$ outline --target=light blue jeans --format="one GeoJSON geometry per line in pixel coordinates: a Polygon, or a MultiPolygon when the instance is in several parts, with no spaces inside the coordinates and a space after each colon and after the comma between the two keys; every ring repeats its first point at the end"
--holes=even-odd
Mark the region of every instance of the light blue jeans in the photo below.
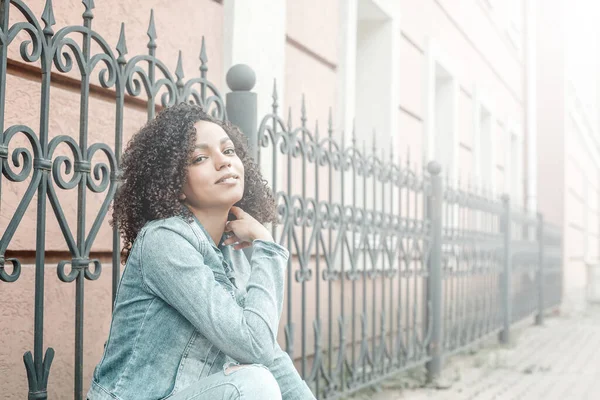
{"type": "Polygon", "coordinates": [[[282,400],[282,397],[280,389],[276,380],[268,368],[260,364],[232,365],[228,363],[224,367],[222,371],[201,379],[201,380],[169,398],[169,400],[282,400]]]}

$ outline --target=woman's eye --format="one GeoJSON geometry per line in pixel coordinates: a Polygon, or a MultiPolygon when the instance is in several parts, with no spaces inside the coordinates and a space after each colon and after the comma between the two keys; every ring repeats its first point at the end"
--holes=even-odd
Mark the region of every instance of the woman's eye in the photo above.
{"type": "Polygon", "coordinates": [[[198,163],[202,161],[208,157],[205,156],[200,156],[194,159],[194,163],[198,163]]]}
{"type": "Polygon", "coordinates": [[[226,149],[224,152],[227,156],[228,155],[235,154],[235,149],[231,148],[226,149]]]}

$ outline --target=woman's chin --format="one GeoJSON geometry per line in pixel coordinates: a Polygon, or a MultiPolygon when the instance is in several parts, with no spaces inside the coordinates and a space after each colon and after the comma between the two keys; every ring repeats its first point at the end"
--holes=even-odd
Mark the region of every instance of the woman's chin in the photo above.
{"type": "Polygon", "coordinates": [[[220,196],[218,199],[214,199],[213,201],[216,207],[230,208],[240,201],[242,198],[242,194],[238,195],[231,193],[233,194],[220,196]]]}
{"type": "Polygon", "coordinates": [[[243,196],[243,192],[235,193],[238,191],[232,191],[228,193],[215,193],[210,196],[205,196],[205,198],[200,198],[192,201],[188,198],[186,202],[188,206],[189,206],[197,210],[222,209],[229,209],[241,200],[243,196]]]}

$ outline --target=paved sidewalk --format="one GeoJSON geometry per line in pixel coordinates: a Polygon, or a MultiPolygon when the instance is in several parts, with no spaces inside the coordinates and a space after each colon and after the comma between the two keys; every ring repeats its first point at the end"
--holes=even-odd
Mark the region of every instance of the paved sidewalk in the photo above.
{"type": "Polygon", "coordinates": [[[404,376],[384,382],[382,391],[366,390],[349,398],[358,399],[392,400],[397,399],[422,400],[426,399],[443,400],[492,400],[537,400],[593,400],[600,399],[600,307],[594,306],[556,316],[547,317],[544,326],[536,326],[526,323],[516,328],[513,333],[513,343],[505,348],[498,346],[495,341],[488,342],[486,347],[470,354],[459,355],[447,360],[441,381],[446,389],[437,389],[422,387],[424,372],[418,371],[412,377],[404,376]]]}

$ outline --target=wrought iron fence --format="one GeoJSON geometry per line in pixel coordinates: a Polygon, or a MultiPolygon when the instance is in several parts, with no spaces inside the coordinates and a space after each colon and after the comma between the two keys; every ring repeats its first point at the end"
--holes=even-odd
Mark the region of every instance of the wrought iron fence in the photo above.
{"type": "MultiPolygon", "coordinates": [[[[29,385],[29,398],[45,398],[48,380],[54,353],[53,348],[44,349],[44,284],[46,221],[47,217],[46,200],[50,203],[63,235],[71,257],[57,263],[58,278],[65,283],[76,282],[75,304],[76,308],[75,334],[74,397],[80,400],[83,389],[83,316],[85,280],[97,280],[103,270],[99,259],[90,258],[91,251],[116,189],[123,137],[124,105],[126,97],[142,97],[147,104],[147,120],[154,118],[159,98],[161,107],[165,107],[184,101],[200,104],[219,118],[227,117],[224,104],[216,86],[207,80],[207,60],[204,44],[201,48],[199,77],[184,80],[181,52],[174,75],[156,55],[156,30],[152,14],[148,30],[148,54],[128,58],[124,24],[115,50],[92,28],[94,0],[84,0],[83,24],[79,26],[68,26],[54,32],[55,23],[52,2],[47,0],[40,22],[22,0],[2,0],[0,7],[0,171],[11,184],[29,181],[28,187],[2,235],[0,243],[0,279],[5,282],[15,282],[21,273],[21,261],[14,257],[5,258],[6,251],[17,228],[37,191],[37,203],[35,261],[35,312],[34,351],[25,353],[24,358],[29,385]],[[24,62],[36,65],[41,75],[41,101],[39,129],[20,123],[4,128],[8,48],[25,33],[28,37],[19,44],[21,58],[24,62]],[[67,135],[60,135],[50,139],[49,120],[51,80],[56,73],[77,73],[80,84],[80,105],[79,140],[67,135]],[[93,73],[97,73],[100,87],[113,91],[115,109],[114,149],[105,143],[88,144],[89,105],[91,81],[93,73]],[[77,190],[77,219],[75,227],[69,226],[57,190],[77,190]],[[86,202],[89,192],[106,193],[105,197],[90,227],[86,215],[86,202]],[[19,135],[24,135],[30,148],[22,147],[10,148],[12,139],[19,135]],[[15,11],[26,20],[9,25],[9,14],[15,11]],[[105,159],[92,164],[92,160],[99,152],[105,159]],[[67,155],[59,155],[58,148],[66,149],[67,155]],[[5,267],[7,262],[13,265],[10,273],[5,267]]],[[[113,233],[113,300],[120,274],[119,241],[117,229],[113,233]]]]}
{"type": "Polygon", "coordinates": [[[390,155],[379,154],[374,143],[371,149],[358,145],[353,132],[349,145],[343,131],[334,139],[331,114],[323,136],[317,126],[310,130],[304,100],[301,107],[299,123],[295,124],[290,109],[286,121],[279,114],[278,94],[274,88],[272,112],[263,118],[252,141],[258,144],[257,157],[269,157],[272,168],[270,179],[277,196],[282,224],[273,234],[298,259],[288,267],[287,308],[284,330],[287,351],[294,357],[300,343],[300,372],[320,398],[335,398],[413,367],[426,365],[430,380],[440,373],[441,358],[462,350],[493,334],[498,334],[503,343],[509,342],[511,325],[530,316],[542,323],[544,310],[561,304],[561,237],[559,229],[544,223],[542,216],[517,209],[506,195],[500,199],[443,184],[439,166],[433,161],[422,175],[411,164],[409,155],[402,164],[390,145],[390,155]]]}
{"type": "Polygon", "coordinates": [[[427,350],[431,335],[423,306],[428,273],[427,262],[430,251],[430,224],[423,205],[431,188],[428,176],[416,174],[408,165],[401,165],[391,147],[389,155],[379,158],[375,144],[368,151],[365,144],[358,145],[354,134],[349,141],[341,133],[341,142],[334,140],[331,113],[324,135],[319,132],[318,124],[314,129],[308,128],[306,106],[302,103],[299,126],[294,125],[290,110],[286,121],[278,115],[278,98],[275,90],[273,97],[273,112],[263,118],[258,130],[259,157],[269,157],[273,166],[271,181],[277,195],[282,224],[274,233],[298,260],[288,268],[287,301],[284,330],[287,351],[294,356],[300,346],[300,372],[315,392],[324,398],[354,390],[382,379],[399,370],[429,361],[427,350]]]}
{"type": "MultiPolygon", "coordinates": [[[[47,199],[60,228],[71,259],[58,261],[57,274],[62,283],[75,283],[74,399],[83,397],[83,318],[85,280],[99,279],[103,266],[92,250],[117,186],[122,146],[125,102],[138,97],[144,101],[147,120],[153,119],[157,109],[184,101],[195,102],[242,127],[259,161],[270,160],[268,173],[278,203],[281,224],[272,230],[275,238],[290,249],[286,303],[281,328],[286,350],[296,361],[299,372],[319,398],[336,398],[415,366],[426,366],[432,379],[440,372],[442,357],[464,348],[493,333],[501,333],[501,340],[508,340],[511,324],[534,313],[540,323],[545,309],[560,304],[561,270],[561,230],[546,225],[541,217],[514,210],[508,198],[493,199],[443,184],[440,167],[433,163],[422,173],[392,150],[386,155],[356,139],[334,131],[330,117],[324,133],[309,127],[304,101],[297,125],[289,112],[287,120],[280,116],[277,92],[273,94],[272,112],[258,122],[251,70],[240,65],[229,70],[226,107],[218,90],[207,78],[207,56],[202,46],[199,77],[184,78],[181,52],[174,75],[156,55],[156,32],[152,15],[148,31],[148,54],[128,57],[123,25],[115,52],[92,28],[94,1],[84,0],[83,24],[53,31],[54,19],[51,0],[47,1],[40,23],[22,0],[0,0],[0,197],[4,178],[11,185],[28,185],[2,235],[0,246],[0,279],[7,285],[20,279],[21,261],[9,253],[10,242],[37,192],[36,220],[34,349],[23,356],[29,384],[29,398],[45,399],[54,350],[44,348],[44,281],[47,199]],[[8,48],[18,44],[23,62],[36,65],[41,76],[39,129],[20,123],[5,127],[5,114],[8,48]],[[49,121],[51,81],[60,74],[77,74],[80,87],[79,140],[69,135],[50,136],[49,121]],[[91,82],[97,71],[97,83],[115,99],[114,143],[89,143],[89,103],[91,82]],[[70,226],[58,192],[77,191],[76,226],[70,226]],[[106,194],[90,226],[86,208],[92,195],[106,194]],[[19,13],[26,21],[9,24],[9,11],[19,13]],[[27,143],[15,145],[19,136],[27,143]]],[[[120,277],[118,232],[112,230],[112,299],[120,277]]]]}
{"type": "Polygon", "coordinates": [[[501,201],[488,198],[468,190],[455,189],[447,185],[444,191],[443,220],[443,241],[442,245],[443,257],[442,267],[443,273],[444,319],[444,349],[449,354],[459,351],[488,335],[501,329],[502,282],[500,278],[505,264],[505,248],[504,237],[500,227],[505,209],[501,201]]]}
{"type": "Polygon", "coordinates": [[[431,380],[440,373],[441,358],[462,350],[493,334],[498,334],[503,343],[509,342],[511,325],[530,316],[541,322],[545,310],[560,304],[561,278],[561,237],[559,229],[544,223],[542,216],[515,209],[508,196],[496,198],[443,184],[440,167],[433,161],[422,175],[411,164],[409,155],[403,163],[390,147],[389,156],[377,151],[375,142],[368,151],[364,142],[360,146],[353,132],[349,142],[343,132],[334,133],[331,114],[324,134],[320,134],[319,127],[309,128],[306,108],[303,99],[298,124],[289,109],[286,119],[279,115],[278,95],[274,87],[272,111],[249,134],[252,142],[257,143],[256,157],[270,159],[272,185],[277,197],[282,225],[273,230],[274,236],[295,256],[288,269],[286,314],[283,330],[289,355],[299,356],[299,371],[320,398],[336,398],[415,366],[426,366],[431,380]]]}

